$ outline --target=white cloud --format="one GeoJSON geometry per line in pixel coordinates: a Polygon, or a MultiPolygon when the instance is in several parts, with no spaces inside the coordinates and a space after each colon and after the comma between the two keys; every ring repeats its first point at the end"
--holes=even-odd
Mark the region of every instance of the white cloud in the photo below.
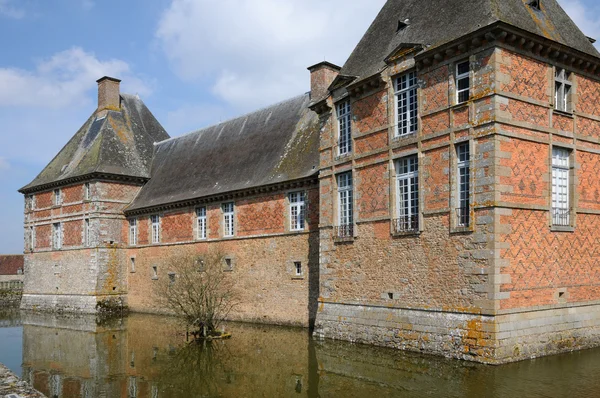
{"type": "Polygon", "coordinates": [[[47,108],[62,108],[75,104],[84,104],[90,102],[89,91],[96,86],[95,80],[106,75],[122,78],[125,91],[149,96],[151,88],[139,78],[132,74],[130,67],[126,62],[114,59],[104,61],[98,60],[93,53],[89,53],[78,47],[67,50],[56,54],[49,58],[39,62],[35,70],[31,71],[15,68],[0,68],[0,106],[29,106],[47,108]]]}
{"type": "Polygon", "coordinates": [[[24,10],[13,5],[14,1],[12,0],[0,0],[0,16],[4,16],[10,18],[17,19],[21,19],[26,15],[24,10]]]}
{"type": "Polygon", "coordinates": [[[172,0],[171,4],[161,18],[156,35],[159,42],[178,75],[186,81],[211,81],[213,92],[219,97],[243,110],[254,108],[294,95],[309,91],[309,76],[305,68],[324,59],[339,64],[344,62],[385,2],[384,0],[354,1],[341,7],[335,2],[325,2],[321,0],[234,0],[219,2],[208,0],[172,0]]]}
{"type": "MultiPolygon", "coordinates": [[[[595,4],[595,8],[590,4],[585,4],[580,0],[559,0],[560,4],[567,13],[584,34],[590,37],[600,40],[600,8],[595,4]]],[[[596,47],[600,49],[600,42],[596,42],[596,47]]]]}

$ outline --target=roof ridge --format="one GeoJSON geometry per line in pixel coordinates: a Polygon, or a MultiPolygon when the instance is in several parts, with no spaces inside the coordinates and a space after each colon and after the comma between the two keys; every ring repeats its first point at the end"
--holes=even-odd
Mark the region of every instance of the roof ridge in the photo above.
{"type": "Polygon", "coordinates": [[[258,113],[278,106],[282,104],[296,100],[309,94],[309,92],[305,92],[305,93],[291,97],[286,99],[257,109],[238,116],[232,117],[218,123],[212,124],[202,128],[188,132],[178,136],[168,138],[162,141],[156,142],[153,144],[156,146],[195,134],[200,133],[211,128],[224,124],[229,123],[236,120],[245,118],[258,113]]]}

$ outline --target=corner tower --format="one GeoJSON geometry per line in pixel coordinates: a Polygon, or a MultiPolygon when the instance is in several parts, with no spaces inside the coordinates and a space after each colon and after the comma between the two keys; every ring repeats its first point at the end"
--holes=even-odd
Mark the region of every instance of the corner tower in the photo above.
{"type": "Polygon", "coordinates": [[[154,143],[170,137],[138,96],[120,94],[120,80],[109,77],[98,79],[98,107],[86,122],[67,144],[33,181],[19,190],[25,195],[25,279],[22,305],[23,309],[95,313],[100,302],[126,303],[127,286],[124,271],[125,264],[121,249],[125,219],[122,211],[134,198],[149,178],[154,143]]]}

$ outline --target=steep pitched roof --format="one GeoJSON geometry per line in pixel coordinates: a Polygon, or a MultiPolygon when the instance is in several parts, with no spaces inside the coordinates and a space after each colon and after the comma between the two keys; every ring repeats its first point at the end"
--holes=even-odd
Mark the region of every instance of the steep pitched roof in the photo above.
{"type": "Polygon", "coordinates": [[[474,1],[456,0],[388,0],[341,70],[341,75],[352,76],[362,78],[370,76],[382,70],[385,66],[384,60],[388,55],[402,44],[416,44],[431,48],[447,43],[498,22],[502,22],[557,42],[596,57],[600,57],[599,53],[589,40],[579,29],[555,0],[541,0],[541,10],[536,10],[529,5],[530,0],[478,0],[474,1]],[[399,22],[405,22],[408,26],[399,30],[399,22]]]}
{"type": "Polygon", "coordinates": [[[142,189],[127,211],[133,211],[235,191],[310,177],[317,174],[319,157],[318,147],[319,137],[319,124],[317,115],[308,109],[309,95],[302,95],[253,113],[157,144],[152,167],[151,179],[142,189]]]}
{"type": "Polygon", "coordinates": [[[94,113],[58,154],[31,183],[22,188],[21,192],[26,192],[42,189],[47,185],[97,173],[138,178],[149,178],[154,143],[170,137],[145,105],[137,96],[121,94],[121,111],[109,110],[105,117],[98,117],[98,111],[94,113]]]}
{"type": "Polygon", "coordinates": [[[24,255],[0,255],[0,275],[18,275],[20,269],[22,272],[24,265],[24,255]]]}

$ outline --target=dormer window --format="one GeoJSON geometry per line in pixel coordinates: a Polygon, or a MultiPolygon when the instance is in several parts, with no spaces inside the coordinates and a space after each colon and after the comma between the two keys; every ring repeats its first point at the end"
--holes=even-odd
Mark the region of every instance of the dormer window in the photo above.
{"type": "Polygon", "coordinates": [[[535,10],[540,11],[541,11],[541,0],[532,0],[529,2],[529,6],[535,10]]]}
{"type": "Polygon", "coordinates": [[[397,32],[399,32],[407,28],[409,20],[407,19],[403,20],[399,20],[398,23],[397,28],[397,32]]]}

